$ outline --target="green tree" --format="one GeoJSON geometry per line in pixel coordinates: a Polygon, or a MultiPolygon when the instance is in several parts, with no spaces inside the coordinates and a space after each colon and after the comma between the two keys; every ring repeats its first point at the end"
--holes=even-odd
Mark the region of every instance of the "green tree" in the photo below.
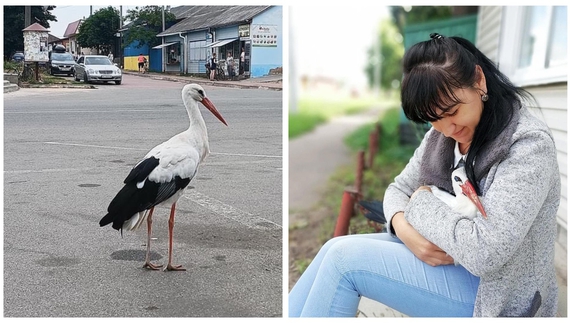
{"type": "MultiPolygon", "coordinates": [[[[404,35],[403,30],[406,25],[426,22],[445,19],[452,17],[454,9],[454,7],[448,6],[391,6],[390,11],[393,18],[400,33],[404,35]]],[[[468,9],[472,7],[464,7],[468,9]]]]}
{"type": "MultiPolygon", "coordinates": [[[[162,16],[163,10],[163,6],[145,6],[140,8],[138,7],[127,11],[126,19],[131,22],[129,26],[128,31],[125,35],[124,43],[130,44],[138,40],[138,45],[135,47],[139,48],[147,44],[151,47],[155,46],[161,43],[161,39],[156,37],[156,35],[163,31],[163,21],[162,16]]],[[[168,28],[177,21],[175,15],[165,10],[164,13],[164,20],[165,28],[168,28]]]]}
{"type": "MultiPolygon", "coordinates": [[[[4,53],[4,60],[9,59],[14,52],[24,50],[23,32],[25,21],[25,6],[4,6],[4,53]]],[[[38,23],[49,30],[51,20],[57,22],[56,18],[51,12],[56,6],[31,6],[31,23],[38,23]]]]}
{"type": "Polygon", "coordinates": [[[118,10],[111,6],[108,6],[97,11],[84,21],[81,24],[78,32],[77,39],[78,44],[82,47],[87,47],[96,48],[98,53],[109,52],[117,40],[115,35],[118,31],[120,27],[120,15],[118,10]]]}
{"type": "MultiPolygon", "coordinates": [[[[450,18],[454,13],[454,7],[446,6],[410,6],[406,7],[398,6],[391,6],[390,10],[392,18],[381,22],[379,30],[378,42],[371,47],[368,52],[368,63],[365,69],[370,87],[376,87],[378,82],[376,79],[378,70],[381,72],[380,77],[380,88],[385,90],[397,88],[401,80],[401,62],[404,52],[403,37],[404,33],[403,31],[406,25],[450,18]],[[378,64],[380,64],[380,69],[378,69],[378,64]]],[[[465,7],[470,10],[473,7],[465,7]]]]}
{"type": "Polygon", "coordinates": [[[379,75],[380,88],[387,90],[397,87],[401,78],[402,71],[400,62],[404,52],[403,39],[391,19],[384,19],[380,24],[378,39],[377,43],[368,50],[368,63],[365,71],[368,79],[368,83],[371,88],[376,87],[378,82],[377,78],[379,75]],[[380,63],[380,68],[377,67],[380,63]]]}

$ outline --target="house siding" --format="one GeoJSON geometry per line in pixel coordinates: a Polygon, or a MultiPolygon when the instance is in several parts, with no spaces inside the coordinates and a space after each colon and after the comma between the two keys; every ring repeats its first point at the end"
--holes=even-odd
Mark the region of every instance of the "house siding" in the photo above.
{"type": "MultiPolygon", "coordinates": [[[[557,239],[557,258],[564,271],[566,267],[567,251],[567,147],[567,113],[568,107],[567,76],[564,82],[559,81],[543,82],[539,85],[523,86],[525,90],[532,94],[539,108],[530,109],[534,115],[545,122],[550,128],[554,138],[557,151],[561,182],[561,200],[557,215],[558,232],[557,239]]],[[[508,7],[488,6],[479,7],[477,41],[476,45],[486,55],[497,64],[500,69],[510,77],[513,70],[514,57],[511,40],[520,38],[520,29],[506,31],[507,25],[521,20],[520,11],[510,11],[511,16],[506,19],[508,7]]]]}
{"type": "Polygon", "coordinates": [[[252,19],[252,26],[257,25],[274,25],[277,29],[277,47],[262,47],[252,46],[251,53],[251,65],[250,67],[251,77],[258,77],[268,75],[270,70],[279,67],[283,67],[283,28],[282,19],[283,13],[281,5],[269,8],[252,19]]]}

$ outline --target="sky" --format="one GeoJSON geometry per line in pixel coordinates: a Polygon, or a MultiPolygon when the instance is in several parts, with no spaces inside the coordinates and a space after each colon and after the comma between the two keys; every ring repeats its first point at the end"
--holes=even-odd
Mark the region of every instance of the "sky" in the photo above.
{"type": "Polygon", "coordinates": [[[297,76],[304,74],[311,76],[319,75],[341,80],[351,85],[366,86],[366,79],[363,70],[366,63],[368,50],[376,40],[381,19],[389,17],[388,7],[382,6],[359,5],[355,6],[343,6],[327,5],[325,10],[322,6],[291,6],[289,10],[290,40],[290,54],[294,60],[293,67],[297,76]]]}
{"type": "MultiPolygon", "coordinates": [[[[83,18],[88,18],[90,14],[92,6],[92,12],[94,13],[98,10],[107,6],[96,5],[90,6],[74,6],[72,5],[58,4],[55,9],[50,12],[57,18],[58,22],[51,21],[49,30],[51,34],[59,38],[62,38],[68,25],[73,22],[83,18]]],[[[136,6],[127,6],[123,5],[123,16],[126,15],[128,9],[134,9],[136,6]]],[[[117,10],[120,10],[120,6],[116,5],[117,10]]]]}

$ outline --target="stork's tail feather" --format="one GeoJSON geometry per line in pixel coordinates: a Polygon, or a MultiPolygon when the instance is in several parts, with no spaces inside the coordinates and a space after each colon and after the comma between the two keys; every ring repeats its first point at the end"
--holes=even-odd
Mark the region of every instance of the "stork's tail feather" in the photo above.
{"type": "Polygon", "coordinates": [[[102,227],[107,225],[113,222],[114,216],[112,213],[108,213],[99,221],[99,225],[102,227]]]}
{"type": "Polygon", "coordinates": [[[146,220],[148,215],[149,210],[144,210],[146,211],[136,213],[136,214],[126,221],[124,223],[122,227],[125,230],[133,231],[138,229],[146,220]]]}

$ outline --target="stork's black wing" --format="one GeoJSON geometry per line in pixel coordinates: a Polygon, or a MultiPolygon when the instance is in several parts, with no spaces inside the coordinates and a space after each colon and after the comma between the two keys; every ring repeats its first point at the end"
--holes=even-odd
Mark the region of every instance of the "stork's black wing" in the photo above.
{"type": "Polygon", "coordinates": [[[382,201],[374,200],[372,201],[360,201],[359,203],[367,212],[364,213],[365,217],[366,217],[370,220],[383,224],[387,222],[384,214],[382,201]]]}

